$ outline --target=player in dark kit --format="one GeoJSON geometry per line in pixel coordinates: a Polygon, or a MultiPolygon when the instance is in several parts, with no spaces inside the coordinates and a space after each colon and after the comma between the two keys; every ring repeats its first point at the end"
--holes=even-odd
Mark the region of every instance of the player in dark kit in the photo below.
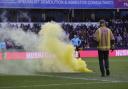
{"type": "Polygon", "coordinates": [[[103,77],[105,76],[105,73],[108,77],[110,75],[109,64],[109,50],[112,49],[113,51],[114,45],[114,41],[115,39],[112,32],[109,28],[107,28],[105,20],[101,20],[100,23],[100,28],[96,30],[95,35],[94,33],[94,38],[97,43],[98,47],[98,52],[99,60],[99,64],[102,78],[103,77]]]}

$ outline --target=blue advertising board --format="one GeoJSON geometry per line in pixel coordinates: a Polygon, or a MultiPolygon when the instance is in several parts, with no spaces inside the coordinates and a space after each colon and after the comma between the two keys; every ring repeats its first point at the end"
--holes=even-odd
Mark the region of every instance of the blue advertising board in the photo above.
{"type": "Polygon", "coordinates": [[[88,9],[88,8],[92,9],[96,9],[96,8],[98,9],[109,8],[107,9],[111,8],[109,9],[118,8],[128,8],[128,0],[0,0],[0,8],[35,8],[50,9],[88,9]]]}
{"type": "Polygon", "coordinates": [[[94,8],[92,9],[99,8],[114,8],[114,0],[0,0],[0,8],[42,8],[46,9],[44,8],[49,9],[73,9],[71,8],[75,9],[94,8]]]}

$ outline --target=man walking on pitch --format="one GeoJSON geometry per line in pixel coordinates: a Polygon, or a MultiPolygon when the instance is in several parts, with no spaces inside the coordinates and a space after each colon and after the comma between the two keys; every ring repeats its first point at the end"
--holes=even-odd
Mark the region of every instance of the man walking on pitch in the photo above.
{"type": "Polygon", "coordinates": [[[102,77],[106,76],[105,75],[105,73],[108,77],[110,75],[109,64],[109,50],[112,49],[113,51],[114,45],[114,37],[112,32],[108,27],[107,29],[105,20],[101,20],[100,23],[100,28],[96,30],[95,35],[94,33],[94,38],[98,45],[98,49],[99,63],[101,74],[102,77]]]}

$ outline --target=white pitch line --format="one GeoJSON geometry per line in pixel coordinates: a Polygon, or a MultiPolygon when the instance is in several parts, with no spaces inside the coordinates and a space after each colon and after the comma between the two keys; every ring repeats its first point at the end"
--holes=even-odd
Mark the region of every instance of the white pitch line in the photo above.
{"type": "MultiPolygon", "coordinates": [[[[87,84],[85,85],[90,84],[96,84],[105,83],[103,84],[110,83],[128,83],[128,81],[124,81],[114,80],[100,79],[96,79],[92,78],[93,79],[87,78],[77,78],[64,76],[50,75],[41,75],[37,74],[33,74],[29,76],[41,76],[54,77],[67,79],[71,79],[75,80],[73,79],[86,80],[99,81],[101,82],[90,82],[86,83],[88,82],[84,83],[72,83],[58,84],[60,83],[56,84],[52,84],[38,85],[34,85],[28,86],[30,85],[22,86],[12,86],[4,87],[0,87],[0,89],[6,89],[17,88],[21,88],[34,87],[41,87],[54,86],[68,85],[78,85],[87,84]]],[[[37,81],[28,81],[29,82],[39,82],[37,81]]],[[[27,81],[26,81],[26,82],[27,82],[27,81]]]]}
{"type": "Polygon", "coordinates": [[[93,84],[102,84],[100,83],[104,84],[113,83],[117,83],[115,82],[90,82],[86,83],[70,83],[58,84],[60,83],[56,84],[51,84],[37,85],[33,85],[29,86],[31,85],[21,86],[12,86],[4,87],[0,87],[0,88],[5,89],[10,89],[13,88],[11,89],[16,88],[22,88],[35,87],[42,87],[53,86],[57,86],[70,85],[81,85],[86,84],[84,85],[93,84]]]}
{"type": "MultiPolygon", "coordinates": [[[[61,78],[70,79],[74,79],[87,80],[95,80],[93,81],[97,80],[102,82],[95,82],[81,83],[72,83],[58,84],[60,83],[56,84],[52,84],[38,85],[34,85],[28,86],[30,85],[26,86],[28,85],[24,86],[14,86],[4,87],[0,87],[1,88],[5,89],[16,88],[21,88],[34,87],[43,87],[52,86],[56,86],[69,85],[80,85],[87,84],[85,85],[90,84],[94,84],[107,83],[115,83],[128,82],[128,81],[120,81],[116,80],[112,81],[113,80],[109,80],[101,79],[103,80],[99,79],[95,79],[83,78],[77,78],[64,76],[60,76],[48,75],[39,75],[37,74],[35,75],[36,74],[30,76],[41,76],[54,77],[61,78]]],[[[30,80],[29,82],[31,82],[30,80]]],[[[32,82],[34,82],[33,80],[32,82]]],[[[35,82],[37,82],[36,80],[35,82]]]]}
{"type": "MultiPolygon", "coordinates": [[[[125,83],[125,82],[128,83],[128,81],[122,81],[122,80],[110,80],[110,79],[104,79],[104,78],[106,78],[105,76],[103,79],[102,78],[98,79],[98,78],[75,78],[75,77],[69,77],[70,76],[46,75],[46,74],[30,74],[29,76],[47,76],[48,77],[64,78],[64,79],[75,79],[75,80],[91,80],[91,81],[114,82],[117,83],[120,82],[120,83],[125,83]]],[[[34,81],[29,81],[29,82],[34,82],[34,81]]],[[[25,75],[26,76],[26,75],[25,75]]],[[[27,76],[28,76],[28,75],[27,76]]]]}
{"type": "Polygon", "coordinates": [[[52,75],[46,75],[42,74],[44,75],[34,74],[36,76],[43,76],[52,77],[63,78],[68,79],[72,79],[85,80],[89,80],[96,81],[109,82],[128,82],[128,81],[115,80],[102,79],[90,78],[78,78],[65,76],[52,75]]]}

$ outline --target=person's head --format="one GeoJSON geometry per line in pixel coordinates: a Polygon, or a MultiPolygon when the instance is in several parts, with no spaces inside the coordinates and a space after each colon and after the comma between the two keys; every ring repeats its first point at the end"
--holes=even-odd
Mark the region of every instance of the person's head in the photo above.
{"type": "Polygon", "coordinates": [[[106,21],[104,20],[100,20],[100,26],[102,27],[106,26],[106,21]]]}
{"type": "Polygon", "coordinates": [[[74,35],[74,38],[77,38],[77,35],[74,35]]]}

